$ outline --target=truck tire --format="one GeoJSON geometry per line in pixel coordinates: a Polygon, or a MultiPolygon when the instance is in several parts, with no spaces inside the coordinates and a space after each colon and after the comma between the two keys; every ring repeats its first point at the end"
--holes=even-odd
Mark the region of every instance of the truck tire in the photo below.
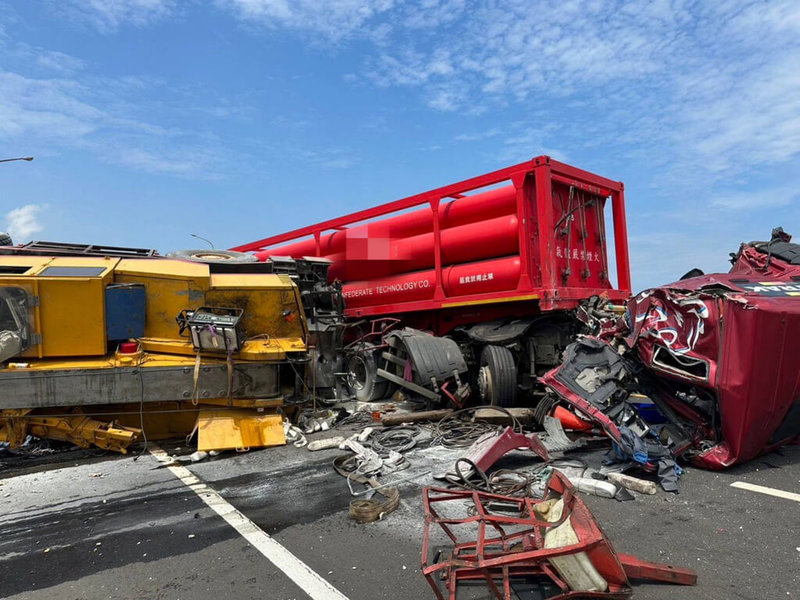
{"type": "Polygon", "coordinates": [[[516,397],[517,377],[516,367],[513,355],[507,348],[494,345],[486,345],[481,352],[480,363],[480,368],[478,376],[478,387],[481,398],[486,403],[503,407],[511,407],[516,397]]]}
{"type": "Polygon", "coordinates": [[[348,357],[346,365],[346,382],[352,396],[362,402],[372,402],[385,398],[389,390],[389,382],[377,376],[377,367],[376,353],[370,349],[363,349],[352,354],[348,357]]]}
{"type": "Polygon", "coordinates": [[[208,263],[217,263],[221,262],[232,263],[243,263],[258,262],[257,257],[251,254],[233,251],[210,249],[191,249],[187,250],[179,250],[166,254],[170,258],[176,258],[195,262],[208,263]]]}

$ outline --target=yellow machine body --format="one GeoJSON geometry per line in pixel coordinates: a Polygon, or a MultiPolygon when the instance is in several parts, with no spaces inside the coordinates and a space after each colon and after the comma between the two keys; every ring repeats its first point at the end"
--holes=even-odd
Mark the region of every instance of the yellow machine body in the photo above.
{"type": "Polygon", "coordinates": [[[288,352],[305,352],[307,329],[298,290],[288,276],[267,274],[211,274],[208,264],[166,259],[135,259],[75,257],[0,256],[0,287],[13,286],[25,290],[33,300],[32,328],[38,342],[31,345],[21,356],[39,358],[93,356],[103,356],[109,353],[106,332],[106,288],[111,284],[140,284],[144,286],[146,301],[144,335],[138,339],[144,349],[167,354],[195,355],[195,351],[188,339],[179,335],[175,320],[180,310],[193,310],[203,306],[220,306],[243,309],[242,326],[246,341],[235,357],[250,360],[283,360],[288,352]]]}
{"type": "MultiPolygon", "coordinates": [[[[101,447],[119,450],[139,438],[139,424],[150,425],[158,437],[186,428],[191,413],[204,449],[244,448],[285,443],[280,417],[274,411],[286,395],[296,393],[307,348],[308,331],[298,288],[288,276],[263,273],[214,273],[206,263],[158,258],[69,257],[0,255],[0,295],[24,291],[27,323],[27,348],[0,363],[0,439],[17,444],[25,431],[85,445],[89,440],[102,440],[101,447]],[[240,345],[236,351],[215,353],[195,347],[186,332],[181,333],[176,318],[182,311],[195,311],[204,306],[239,310],[240,345]],[[119,352],[122,340],[109,338],[108,289],[129,286],[145,291],[141,332],[134,339],[136,351],[119,352]],[[111,412],[104,423],[67,411],[138,402],[140,415],[127,414],[117,420],[111,412]],[[173,406],[175,410],[157,411],[156,406],[173,406]]],[[[0,337],[10,319],[0,301],[0,337]]]]}

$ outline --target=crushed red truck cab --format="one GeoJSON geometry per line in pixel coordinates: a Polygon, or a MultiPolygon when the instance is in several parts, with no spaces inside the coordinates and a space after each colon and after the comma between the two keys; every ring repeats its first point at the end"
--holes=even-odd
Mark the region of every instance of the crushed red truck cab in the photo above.
{"type": "Polygon", "coordinates": [[[710,401],[704,403],[700,397],[691,407],[674,398],[672,408],[692,410],[699,421],[712,424],[714,439],[711,447],[696,454],[692,461],[707,468],[720,468],[751,459],[800,435],[800,335],[800,286],[771,277],[745,276],[737,274],[717,274],[697,277],[650,290],[631,300],[629,308],[634,324],[629,339],[644,364],[655,373],[688,389],[694,388],[696,397],[706,394],[710,401]]]}

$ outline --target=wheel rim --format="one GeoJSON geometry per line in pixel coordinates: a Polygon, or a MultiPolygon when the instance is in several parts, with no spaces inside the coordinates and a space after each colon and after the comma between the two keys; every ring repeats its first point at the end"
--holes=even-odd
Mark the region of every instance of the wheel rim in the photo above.
{"type": "Polygon", "coordinates": [[[220,260],[224,261],[233,259],[233,257],[223,254],[212,252],[203,252],[194,254],[194,257],[201,260],[220,260]]]}
{"type": "Polygon", "coordinates": [[[492,376],[490,368],[486,365],[480,368],[478,372],[477,381],[478,388],[481,399],[486,403],[491,403],[492,397],[492,376]]]}
{"type": "Polygon", "coordinates": [[[356,390],[361,390],[365,388],[367,381],[368,368],[365,359],[360,355],[355,355],[350,358],[348,362],[347,383],[350,388],[356,390]]]}

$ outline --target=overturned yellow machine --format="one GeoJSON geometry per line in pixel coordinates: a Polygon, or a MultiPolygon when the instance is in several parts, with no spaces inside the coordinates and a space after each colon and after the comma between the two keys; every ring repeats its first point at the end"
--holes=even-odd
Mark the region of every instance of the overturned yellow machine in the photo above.
{"type": "Polygon", "coordinates": [[[258,447],[285,443],[278,407],[304,396],[308,331],[299,290],[289,275],[225,268],[206,263],[157,257],[131,258],[116,256],[49,256],[0,254],[0,439],[17,448],[28,435],[122,451],[135,441],[185,435],[197,429],[199,450],[258,447]]]}

